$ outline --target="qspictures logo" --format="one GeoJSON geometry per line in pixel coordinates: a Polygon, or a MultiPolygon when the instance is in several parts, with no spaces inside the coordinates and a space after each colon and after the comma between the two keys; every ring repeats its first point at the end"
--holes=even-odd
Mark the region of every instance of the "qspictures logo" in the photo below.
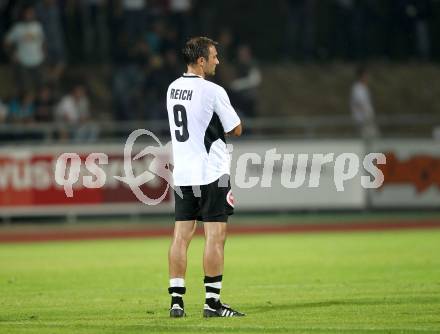
{"type": "MultiPolygon", "coordinates": [[[[278,153],[276,147],[265,151],[263,155],[253,152],[241,153],[237,158],[236,166],[231,169],[232,183],[236,186],[243,189],[264,188],[272,187],[274,180],[274,173],[280,171],[281,179],[281,186],[288,189],[297,189],[301,187],[317,188],[320,186],[321,174],[326,167],[331,166],[334,184],[336,191],[340,192],[344,191],[346,182],[352,180],[361,173],[360,181],[362,188],[378,188],[384,183],[384,176],[382,171],[378,166],[386,164],[386,156],[381,153],[370,153],[361,158],[356,153],[346,153],[282,154],[278,153]],[[255,169],[259,176],[254,176],[255,169]]],[[[114,176],[112,182],[121,182],[127,186],[140,202],[149,205],[156,205],[162,202],[171,187],[180,195],[179,187],[173,187],[171,154],[164,154],[164,151],[171,151],[171,142],[163,145],[157,136],[149,130],[139,129],[132,132],[125,143],[123,167],[124,175],[114,176]],[[166,184],[161,193],[153,198],[146,195],[141,189],[143,185],[153,182],[158,178],[164,180],[166,184]],[[154,144],[148,146],[133,156],[133,148],[136,140],[142,136],[147,137],[154,144]],[[136,162],[147,155],[152,162],[142,170],[133,167],[136,162]]],[[[55,175],[55,180],[58,185],[62,186],[67,197],[73,197],[75,188],[80,182],[86,188],[92,189],[104,187],[108,179],[104,168],[109,162],[109,157],[104,153],[90,153],[85,160],[85,166],[91,175],[85,175],[81,177],[80,172],[83,159],[76,153],[64,153],[59,156],[56,162],[55,175]]],[[[225,148],[233,155],[233,145],[229,144],[225,148]]]]}
{"type": "Polygon", "coordinates": [[[156,205],[162,202],[167,195],[172,182],[172,174],[170,168],[171,162],[168,154],[163,154],[167,147],[162,144],[158,137],[148,130],[143,129],[139,129],[132,132],[125,143],[123,161],[123,171],[124,175],[113,175],[113,180],[109,180],[105,168],[109,163],[109,158],[107,154],[103,153],[90,153],[86,158],[84,163],[86,170],[92,175],[85,175],[81,176],[82,163],[83,159],[76,153],[64,153],[59,156],[56,162],[55,169],[55,181],[58,185],[62,186],[67,197],[74,198],[74,189],[80,182],[85,188],[92,189],[97,189],[105,186],[106,182],[120,182],[126,185],[140,202],[150,205],[156,205]],[[149,197],[142,189],[143,186],[150,183],[156,183],[158,177],[165,181],[166,186],[162,188],[160,193],[153,197],[149,197]],[[148,146],[138,153],[133,156],[135,141],[142,136],[147,136],[153,142],[154,146],[148,146]],[[148,157],[147,162],[142,161],[148,157]]]}

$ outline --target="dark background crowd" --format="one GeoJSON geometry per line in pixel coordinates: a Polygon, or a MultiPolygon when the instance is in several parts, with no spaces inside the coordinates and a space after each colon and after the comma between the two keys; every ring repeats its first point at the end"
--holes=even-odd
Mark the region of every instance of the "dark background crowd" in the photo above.
{"type": "Polygon", "coordinates": [[[368,60],[436,62],[440,59],[440,47],[433,42],[440,38],[440,21],[436,19],[440,11],[440,0],[275,0],[271,1],[157,0],[66,0],[14,1],[0,0],[0,39],[2,43],[0,62],[13,74],[14,82],[5,82],[5,77],[0,80],[0,122],[24,123],[41,122],[60,122],[80,127],[83,131],[75,134],[81,139],[92,139],[97,137],[97,128],[91,124],[90,104],[99,104],[89,91],[95,76],[103,77],[106,84],[101,95],[102,106],[111,110],[109,119],[124,120],[160,120],[166,118],[164,101],[167,85],[184,71],[178,51],[190,35],[207,35],[219,41],[221,66],[215,80],[227,88],[234,104],[245,117],[255,116],[255,95],[262,78],[256,59],[260,62],[314,63],[334,61],[358,62],[368,60]]]}

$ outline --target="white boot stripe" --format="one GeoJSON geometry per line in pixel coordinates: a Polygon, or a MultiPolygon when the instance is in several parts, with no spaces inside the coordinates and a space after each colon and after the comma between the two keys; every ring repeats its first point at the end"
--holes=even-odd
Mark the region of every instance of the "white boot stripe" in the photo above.
{"type": "Polygon", "coordinates": [[[205,294],[205,298],[207,299],[211,298],[215,299],[219,299],[220,297],[220,295],[215,293],[208,292],[205,294]]]}
{"type": "Polygon", "coordinates": [[[209,306],[205,304],[204,307],[205,310],[207,310],[215,312],[215,309],[210,308],[209,306]]]}

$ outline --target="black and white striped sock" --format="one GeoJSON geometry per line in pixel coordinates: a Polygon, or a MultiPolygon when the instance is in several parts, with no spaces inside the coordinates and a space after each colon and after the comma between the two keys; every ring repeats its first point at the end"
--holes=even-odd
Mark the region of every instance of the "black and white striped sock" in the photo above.
{"type": "Polygon", "coordinates": [[[170,280],[170,286],[168,289],[168,291],[171,296],[171,307],[172,309],[175,304],[179,305],[183,310],[184,307],[183,296],[186,292],[185,283],[183,278],[173,278],[171,279],[170,280]]]}
{"type": "Polygon", "coordinates": [[[222,275],[212,277],[206,276],[205,275],[204,282],[206,293],[205,302],[209,307],[214,309],[218,308],[219,304],[220,297],[220,293],[222,286],[222,275]]]}

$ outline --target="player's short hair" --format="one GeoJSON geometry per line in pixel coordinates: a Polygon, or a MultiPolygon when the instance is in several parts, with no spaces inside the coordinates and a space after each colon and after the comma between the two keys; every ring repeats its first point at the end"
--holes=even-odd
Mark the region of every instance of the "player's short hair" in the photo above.
{"type": "Polygon", "coordinates": [[[187,41],[185,45],[182,50],[183,58],[186,65],[195,64],[200,57],[207,59],[209,58],[209,48],[212,46],[216,46],[219,44],[213,40],[206,37],[193,37],[187,41]]]}

